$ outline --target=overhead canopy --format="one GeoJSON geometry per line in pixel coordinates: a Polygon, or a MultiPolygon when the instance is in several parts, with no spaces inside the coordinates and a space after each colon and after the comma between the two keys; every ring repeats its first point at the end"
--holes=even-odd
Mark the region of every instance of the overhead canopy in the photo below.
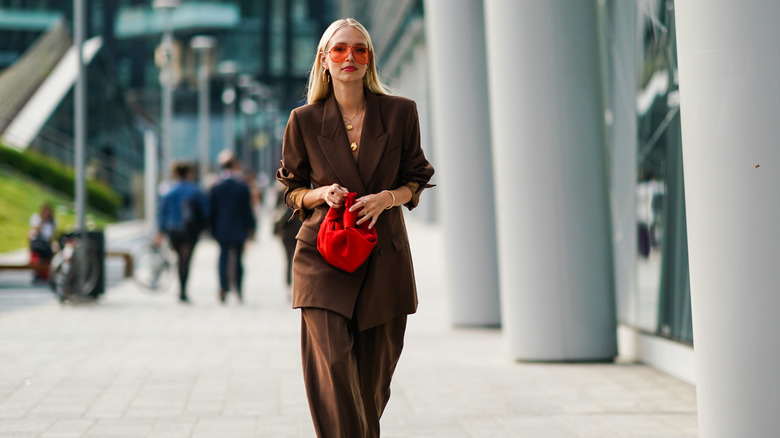
{"type": "MultiPolygon", "coordinates": [[[[240,21],[240,12],[238,6],[232,4],[187,2],[172,10],[170,24],[172,30],[229,29],[236,27],[240,21]]],[[[115,30],[117,38],[128,38],[161,34],[165,29],[165,17],[163,11],[146,6],[121,9],[117,17],[115,30]]]]}
{"type": "Polygon", "coordinates": [[[48,29],[62,20],[62,14],[57,12],[20,10],[12,10],[0,8],[0,28],[4,31],[43,31],[48,29]]]}

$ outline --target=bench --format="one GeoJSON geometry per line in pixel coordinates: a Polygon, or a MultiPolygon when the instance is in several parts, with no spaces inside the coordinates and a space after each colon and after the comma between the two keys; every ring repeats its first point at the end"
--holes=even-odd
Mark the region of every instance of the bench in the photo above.
{"type": "Polygon", "coordinates": [[[48,279],[50,267],[50,263],[29,263],[12,263],[0,264],[0,271],[15,270],[30,270],[34,272],[36,278],[41,279],[48,279]]]}
{"type": "Polygon", "coordinates": [[[124,277],[128,278],[133,276],[134,268],[134,263],[132,255],[126,251],[112,250],[105,253],[106,258],[111,257],[121,257],[124,261],[124,277]]]}
{"type": "Polygon", "coordinates": [[[5,270],[37,270],[48,269],[50,265],[49,263],[27,263],[23,264],[0,264],[0,271],[5,270]]]}
{"type": "MultiPolygon", "coordinates": [[[[128,278],[133,276],[134,268],[133,256],[129,252],[123,251],[107,251],[105,254],[106,258],[111,257],[119,257],[123,259],[124,263],[124,277],[128,278]]],[[[15,264],[0,264],[0,271],[9,270],[23,270],[44,271],[48,271],[51,263],[19,263],[15,264]]]]}

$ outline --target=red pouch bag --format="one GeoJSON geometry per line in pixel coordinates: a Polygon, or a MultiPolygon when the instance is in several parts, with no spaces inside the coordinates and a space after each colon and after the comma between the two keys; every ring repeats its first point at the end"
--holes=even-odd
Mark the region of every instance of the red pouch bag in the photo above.
{"type": "Polygon", "coordinates": [[[355,204],[356,193],[350,191],[345,198],[344,206],[338,209],[330,208],[319,229],[317,241],[317,248],[325,260],[332,265],[347,272],[352,273],[356,270],[366,261],[377,241],[377,234],[374,228],[369,229],[367,222],[360,225],[356,225],[358,211],[350,212],[349,208],[355,204]]]}

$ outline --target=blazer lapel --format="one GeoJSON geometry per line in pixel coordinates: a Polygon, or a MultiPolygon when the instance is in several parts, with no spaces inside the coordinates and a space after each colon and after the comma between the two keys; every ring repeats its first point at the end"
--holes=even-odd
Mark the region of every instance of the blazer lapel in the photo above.
{"type": "Polygon", "coordinates": [[[361,136],[357,165],[360,176],[366,187],[370,189],[373,178],[385,150],[389,136],[385,130],[380,109],[378,97],[371,91],[365,89],[366,105],[363,128],[361,136]]]}
{"type": "Polygon", "coordinates": [[[321,132],[318,136],[318,141],[328,163],[334,171],[339,179],[339,183],[350,191],[357,192],[360,197],[367,192],[349,147],[349,142],[340,112],[335,98],[332,93],[326,100],[324,107],[321,132]]]}

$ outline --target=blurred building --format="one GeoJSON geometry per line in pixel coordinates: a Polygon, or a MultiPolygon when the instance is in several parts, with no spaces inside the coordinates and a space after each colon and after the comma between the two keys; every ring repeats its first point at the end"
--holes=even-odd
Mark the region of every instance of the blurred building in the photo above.
{"type": "MultiPolygon", "coordinates": [[[[77,59],[64,14],[55,11],[14,9],[0,12],[0,69],[0,136],[4,144],[21,149],[30,148],[69,165],[73,165],[73,87],[76,79],[77,59]]],[[[96,37],[86,42],[84,49],[88,89],[87,168],[90,175],[106,182],[124,197],[126,206],[131,204],[133,179],[143,170],[143,147],[137,119],[127,104],[113,66],[113,61],[102,38],[96,37]]]]}
{"type": "MultiPolygon", "coordinates": [[[[199,61],[189,42],[197,35],[215,36],[216,46],[207,56],[210,83],[209,152],[212,164],[219,150],[232,146],[244,157],[248,168],[272,176],[280,156],[281,135],[290,110],[304,101],[308,71],[321,31],[333,18],[332,1],[282,0],[215,2],[183,0],[171,13],[169,21],[174,40],[172,57],[175,83],[173,95],[172,159],[198,159],[198,94],[197,71],[199,61]],[[232,123],[226,123],[224,93],[229,87],[234,90],[232,123]],[[218,72],[223,61],[232,61],[237,68],[229,77],[218,72]]],[[[143,170],[143,130],[159,131],[162,104],[161,97],[160,69],[154,58],[166,25],[165,11],[153,8],[153,0],[85,0],[87,36],[90,55],[88,89],[89,102],[87,160],[96,175],[104,179],[124,195],[129,203],[141,193],[133,193],[133,182],[143,170]]],[[[32,147],[68,163],[72,162],[72,77],[65,71],[68,81],[55,80],[49,73],[66,55],[71,45],[72,1],[10,1],[0,1],[0,69],[4,69],[0,81],[0,133],[4,131],[25,107],[38,113],[32,130],[16,128],[2,136],[4,141],[21,148],[32,147]],[[28,103],[47,80],[60,84],[56,95],[47,90],[46,114],[28,103]]]]}
{"type": "MultiPolygon", "coordinates": [[[[174,65],[176,84],[174,92],[173,158],[193,159],[197,157],[197,58],[189,43],[197,35],[215,36],[216,46],[209,55],[210,89],[210,157],[213,164],[219,150],[233,146],[246,162],[244,166],[271,176],[280,159],[281,134],[290,110],[302,103],[305,97],[305,87],[312,58],[310,54],[316,48],[321,28],[331,21],[333,12],[330,1],[237,0],[230,2],[183,1],[172,12],[170,22],[174,39],[174,65]],[[225,123],[226,105],[222,96],[228,87],[237,91],[233,100],[234,123],[225,123]],[[220,74],[220,66],[226,61],[234,62],[238,70],[231,75],[220,74]]],[[[160,113],[160,70],[151,56],[159,44],[165,24],[161,11],[152,8],[152,1],[119,1],[114,28],[117,71],[130,102],[156,120],[160,113]]]]}

